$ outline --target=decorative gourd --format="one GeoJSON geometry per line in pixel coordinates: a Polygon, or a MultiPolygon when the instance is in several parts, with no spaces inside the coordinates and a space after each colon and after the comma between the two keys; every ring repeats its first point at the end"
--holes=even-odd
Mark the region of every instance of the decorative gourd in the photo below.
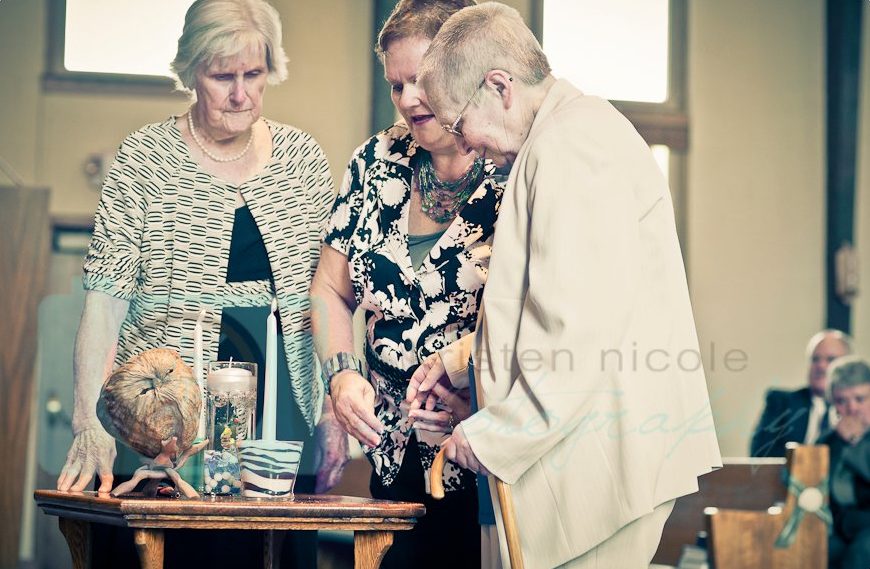
{"type": "Polygon", "coordinates": [[[201,393],[191,370],[174,350],[163,348],[149,350],[131,359],[115,371],[103,385],[97,404],[97,415],[107,432],[147,458],[156,458],[163,449],[163,441],[176,437],[179,454],[190,447],[197,435],[201,406],[201,393]]]}

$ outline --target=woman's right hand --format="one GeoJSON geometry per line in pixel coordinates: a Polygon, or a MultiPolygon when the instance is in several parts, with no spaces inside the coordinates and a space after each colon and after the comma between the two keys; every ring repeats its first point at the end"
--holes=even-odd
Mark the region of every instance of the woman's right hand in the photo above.
{"type": "Polygon", "coordinates": [[[349,434],[355,437],[361,444],[372,447],[379,445],[381,440],[380,435],[384,429],[383,424],[379,421],[374,412],[375,392],[371,384],[359,374],[352,370],[345,370],[332,377],[330,389],[335,414],[343,429],[349,434]]]}
{"type": "Polygon", "coordinates": [[[83,430],[75,436],[67,456],[66,462],[57,481],[57,489],[61,491],[84,491],[90,483],[95,472],[99,475],[101,483],[98,492],[111,492],[113,481],[112,467],[117,454],[115,440],[100,426],[94,426],[83,430]]]}
{"type": "Polygon", "coordinates": [[[471,415],[470,392],[468,388],[455,391],[448,389],[439,383],[434,385],[432,392],[438,399],[442,406],[441,408],[430,409],[412,407],[409,412],[409,417],[415,428],[427,431],[450,434],[456,425],[471,415]]]}

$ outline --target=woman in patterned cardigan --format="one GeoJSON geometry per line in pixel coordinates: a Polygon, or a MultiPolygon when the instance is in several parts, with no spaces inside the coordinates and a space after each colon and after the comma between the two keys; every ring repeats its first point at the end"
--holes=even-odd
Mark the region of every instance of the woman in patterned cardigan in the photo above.
{"type": "Polygon", "coordinates": [[[480,567],[480,550],[475,475],[449,463],[445,468],[446,499],[436,502],[428,496],[428,472],[443,435],[468,414],[468,403],[458,394],[442,393],[444,404],[438,411],[410,410],[403,401],[410,376],[424,358],[474,329],[480,296],[486,277],[501,188],[494,179],[494,165],[472,154],[462,156],[451,137],[436,121],[415,81],[417,68],[432,38],[449,16],[473,1],[401,0],[379,34],[377,50],[384,65],[385,78],[392,85],[392,100],[403,121],[370,138],[353,154],[326,229],[320,264],[312,285],[314,337],[338,418],[347,431],[362,443],[374,469],[370,486],[373,497],[424,502],[428,512],[411,532],[398,532],[382,567],[407,567],[411,561],[420,567],[480,567]],[[365,310],[367,376],[353,351],[352,315],[357,306],[365,310]],[[442,550],[432,550],[431,543],[444,543],[442,550]]]}
{"type": "MultiPolygon", "coordinates": [[[[334,418],[328,398],[321,417],[324,391],[316,379],[308,313],[308,288],[319,259],[319,236],[334,194],[327,158],[313,138],[304,131],[260,117],[266,83],[276,84],[285,79],[287,58],[281,46],[281,25],[277,11],[263,0],[197,0],[188,11],[173,67],[179,89],[191,94],[193,102],[187,113],[139,129],[124,140],[104,184],[96,215],[94,233],[84,266],[85,306],[75,344],[75,377],[74,440],[56,486],[62,490],[84,490],[96,471],[101,478],[100,492],[112,489],[115,443],[98,422],[94,408],[103,381],[111,367],[149,348],[164,346],[175,349],[192,364],[194,324],[201,309],[207,309],[203,330],[205,360],[210,361],[229,355],[258,357],[267,309],[274,294],[278,298],[282,337],[279,369],[287,379],[279,386],[279,438],[306,438],[316,425],[322,448],[317,490],[324,491],[336,483],[346,454],[346,438],[334,418]],[[250,327],[255,338],[243,346],[221,341],[229,321],[235,322],[234,336],[250,327]]],[[[313,470],[314,444],[302,463],[313,470]]]]}

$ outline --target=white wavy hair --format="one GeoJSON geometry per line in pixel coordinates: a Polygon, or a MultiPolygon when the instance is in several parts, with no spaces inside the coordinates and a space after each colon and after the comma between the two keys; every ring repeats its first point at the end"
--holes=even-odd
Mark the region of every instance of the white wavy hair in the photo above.
{"type": "Polygon", "coordinates": [[[177,53],[171,65],[171,69],[175,76],[177,90],[193,93],[198,71],[216,59],[234,56],[248,48],[254,47],[265,50],[269,84],[277,84],[286,79],[288,59],[282,45],[282,27],[278,11],[264,0],[197,0],[191,5],[186,14],[183,31],[178,41],[177,53]]]}

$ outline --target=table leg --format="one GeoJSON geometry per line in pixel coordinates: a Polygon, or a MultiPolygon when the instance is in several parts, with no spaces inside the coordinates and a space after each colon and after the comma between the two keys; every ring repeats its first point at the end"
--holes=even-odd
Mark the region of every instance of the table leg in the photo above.
{"type": "Polygon", "coordinates": [[[266,530],[264,533],[264,569],[279,569],[281,560],[281,548],[285,535],[283,531],[275,530],[266,530]]]}
{"type": "Polygon", "coordinates": [[[354,532],[354,569],[377,569],[387,551],[393,542],[393,531],[358,531],[354,532]]]}
{"type": "Polygon", "coordinates": [[[91,532],[90,524],[87,522],[61,517],[59,519],[59,527],[67,542],[72,559],[74,569],[88,569],[91,565],[91,532]]]}
{"type": "Polygon", "coordinates": [[[162,529],[150,529],[138,528],[134,530],[134,540],[139,556],[142,569],[162,569],[164,560],[164,534],[162,529]]]}

